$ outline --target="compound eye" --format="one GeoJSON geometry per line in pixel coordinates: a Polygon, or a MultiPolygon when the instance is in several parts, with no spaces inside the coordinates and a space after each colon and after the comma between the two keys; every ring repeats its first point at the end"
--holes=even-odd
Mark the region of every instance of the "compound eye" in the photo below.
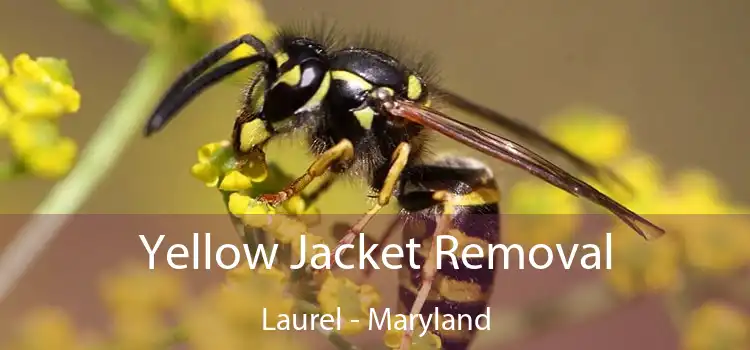
{"type": "Polygon", "coordinates": [[[419,101],[425,98],[427,94],[427,88],[422,79],[417,76],[413,74],[410,74],[407,79],[407,88],[406,92],[407,94],[407,98],[413,101],[419,101]]]}

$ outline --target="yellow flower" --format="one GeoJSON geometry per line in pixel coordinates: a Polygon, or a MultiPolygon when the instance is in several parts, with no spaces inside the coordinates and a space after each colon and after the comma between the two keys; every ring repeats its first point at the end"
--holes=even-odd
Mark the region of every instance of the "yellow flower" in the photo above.
{"type": "Polygon", "coordinates": [[[24,321],[19,341],[19,349],[50,350],[70,350],[79,349],[80,341],[71,319],[67,315],[60,311],[55,309],[44,308],[33,311],[24,321]]]}
{"type": "Polygon", "coordinates": [[[103,294],[108,307],[116,312],[133,312],[139,310],[155,313],[173,308],[179,304],[183,298],[180,280],[173,275],[162,270],[149,270],[137,265],[128,265],[116,273],[106,277],[103,283],[103,294]]]}
{"type": "Polygon", "coordinates": [[[292,315],[293,299],[287,296],[285,292],[286,274],[276,269],[265,269],[253,270],[245,269],[232,271],[228,276],[229,282],[218,289],[210,291],[196,303],[188,308],[184,318],[184,325],[189,335],[188,341],[190,348],[203,350],[216,349],[238,350],[246,349],[248,344],[261,349],[273,349],[278,348],[301,349],[298,344],[281,334],[262,330],[264,309],[271,318],[277,315],[292,315]]]}
{"type": "Polygon", "coordinates": [[[722,195],[722,190],[716,179],[711,175],[701,170],[689,170],[681,172],[673,182],[672,190],[673,194],[669,199],[672,214],[729,214],[733,211],[722,195]]]}
{"type": "Polygon", "coordinates": [[[55,178],[60,177],[68,173],[72,167],[77,153],[77,146],[73,139],[65,137],[66,138],[60,138],[56,144],[51,146],[38,148],[34,152],[27,155],[24,160],[27,169],[32,173],[43,178],[55,178]]]}
{"type": "Polygon", "coordinates": [[[165,334],[168,334],[168,329],[162,317],[151,310],[135,309],[123,309],[113,314],[113,336],[122,349],[154,349],[161,345],[165,342],[165,334]]]}
{"type": "Polygon", "coordinates": [[[259,152],[247,155],[240,163],[234,158],[231,149],[231,144],[227,141],[207,143],[199,148],[197,154],[198,162],[193,164],[190,171],[193,176],[205,183],[207,187],[215,187],[218,185],[219,189],[232,192],[246,190],[252,187],[252,184],[264,181],[267,177],[267,168],[263,154],[259,152]],[[222,178],[221,185],[217,182],[222,178]]]}
{"type": "Polygon", "coordinates": [[[262,330],[262,314],[264,310],[270,315],[291,315],[294,301],[283,292],[284,286],[278,283],[274,283],[275,279],[269,276],[262,276],[256,273],[253,277],[245,281],[226,285],[213,295],[211,301],[222,316],[232,324],[239,325],[245,325],[247,329],[256,330],[262,330]]]}
{"type": "Polygon", "coordinates": [[[719,302],[712,301],[704,304],[693,312],[690,318],[687,328],[685,332],[683,341],[687,350],[739,349],[746,349],[750,347],[750,324],[747,315],[743,314],[738,308],[719,302]]]}
{"type": "Polygon", "coordinates": [[[77,112],[80,107],[80,94],[74,89],[72,77],[65,61],[44,57],[33,60],[26,54],[21,54],[15,58],[12,64],[14,74],[7,78],[3,87],[8,102],[20,113],[30,116],[36,116],[50,118],[56,118],[63,114],[77,112]]]}
{"type": "Polygon", "coordinates": [[[580,200],[566,192],[544,182],[537,180],[524,180],[517,183],[512,187],[508,195],[509,197],[507,212],[515,214],[578,214],[582,212],[580,204],[580,200]]]}
{"type": "Polygon", "coordinates": [[[60,136],[58,128],[50,121],[41,119],[33,120],[25,118],[14,120],[10,123],[9,138],[11,146],[16,154],[23,162],[29,171],[41,177],[52,178],[61,176],[67,173],[73,165],[77,151],[77,146],[72,139],[60,136]]]}
{"type": "Polygon", "coordinates": [[[13,119],[13,113],[4,100],[0,99],[0,136],[5,136],[8,130],[13,119]]]}
{"type": "MultiPolygon", "coordinates": [[[[411,347],[410,345],[409,350],[437,350],[442,348],[442,341],[434,332],[430,331],[427,332],[422,336],[423,329],[418,324],[416,329],[413,331],[411,347]]],[[[399,349],[405,331],[401,329],[405,326],[396,324],[399,317],[392,317],[390,320],[391,323],[384,335],[384,342],[387,347],[391,349],[399,349]]],[[[404,316],[408,319],[408,315],[404,316]]]]}
{"type": "Polygon", "coordinates": [[[10,70],[9,65],[5,57],[1,54],[0,55],[0,85],[2,85],[7,77],[10,75],[10,70]]]}
{"type": "Polygon", "coordinates": [[[370,309],[380,305],[381,299],[374,287],[367,285],[358,286],[350,280],[345,278],[340,278],[330,275],[322,285],[318,297],[319,302],[322,313],[335,313],[338,307],[341,311],[341,317],[344,319],[340,333],[344,335],[349,335],[358,333],[362,331],[366,328],[366,320],[369,315],[370,309]],[[358,320],[355,323],[351,320],[358,320]]]}
{"type": "Polygon", "coordinates": [[[283,203],[282,205],[287,212],[293,215],[301,214],[305,212],[306,208],[306,204],[304,200],[299,196],[293,196],[283,203]]]}
{"type": "MultiPolygon", "coordinates": [[[[223,28],[220,32],[220,41],[224,41],[233,39],[245,34],[250,33],[254,35],[264,42],[269,43],[271,39],[276,32],[276,27],[267,18],[264,9],[258,0],[226,0],[227,10],[225,17],[221,24],[223,28]]],[[[251,48],[246,45],[241,45],[230,53],[229,57],[233,59],[253,54],[254,52],[251,48]]]]}
{"type": "Polygon", "coordinates": [[[269,269],[261,268],[254,270],[252,270],[246,267],[240,267],[227,271],[227,281],[231,283],[259,282],[268,283],[279,286],[280,290],[284,288],[283,287],[287,282],[289,277],[287,273],[277,268],[273,267],[269,269]]]}
{"type": "Polygon", "coordinates": [[[206,187],[217,187],[219,178],[222,174],[222,164],[227,161],[222,156],[230,146],[228,142],[211,142],[200,147],[197,152],[198,162],[192,165],[191,170],[191,174],[199,180],[205,183],[206,187]]]}
{"type": "Polygon", "coordinates": [[[105,278],[102,286],[104,299],[111,313],[114,327],[113,331],[115,339],[125,349],[153,348],[166,340],[165,336],[168,331],[164,318],[165,311],[171,311],[180,306],[184,296],[180,280],[165,270],[150,270],[137,265],[127,265],[105,278]]]}
{"type": "Polygon", "coordinates": [[[271,215],[276,212],[274,208],[263,202],[258,201],[246,195],[235,192],[229,195],[228,208],[231,214],[241,219],[242,222],[249,226],[263,228],[269,226],[269,220],[271,220],[271,215]]]}
{"type": "Polygon", "coordinates": [[[226,12],[226,2],[221,0],[169,0],[170,7],[187,20],[192,22],[205,23],[209,23],[221,18],[226,12]]]}
{"type": "Polygon", "coordinates": [[[220,150],[227,148],[231,145],[228,141],[222,141],[220,142],[212,142],[204,145],[199,148],[197,152],[197,157],[199,162],[212,162],[214,156],[217,155],[220,150]]]}
{"type": "MultiPolygon", "coordinates": [[[[285,244],[296,242],[296,249],[299,249],[300,240],[300,236],[307,232],[307,227],[304,222],[295,219],[287,216],[277,215],[279,216],[273,216],[269,225],[265,226],[272,234],[275,239],[280,243],[285,244]]],[[[311,235],[307,235],[306,238],[310,238],[318,243],[322,243],[322,241],[311,235]]],[[[256,215],[253,220],[259,221],[262,220],[262,216],[256,215]]]]}
{"type": "Polygon", "coordinates": [[[677,287],[681,282],[679,253],[681,249],[673,236],[663,236],[660,240],[646,241],[631,231],[626,225],[618,223],[612,233],[611,249],[612,253],[611,270],[606,272],[605,277],[609,284],[622,295],[633,296],[639,293],[646,293],[667,291],[677,287]]]}
{"type": "Polygon", "coordinates": [[[240,216],[244,214],[247,210],[253,200],[253,199],[248,196],[237,193],[232,193],[229,197],[228,206],[230,213],[236,216],[240,216]]]}
{"type": "Polygon", "coordinates": [[[628,126],[621,118],[607,113],[582,110],[571,110],[553,118],[545,128],[551,137],[574,152],[580,155],[585,159],[597,163],[608,162],[618,157],[626,152],[630,145],[630,139],[628,126]]]}
{"type": "Polygon", "coordinates": [[[603,192],[608,194],[632,210],[640,214],[656,214],[669,212],[668,204],[664,201],[665,193],[663,172],[657,161],[649,155],[640,153],[632,153],[613,166],[613,170],[631,186],[634,193],[628,194],[616,191],[621,188],[617,187],[600,188],[603,192]]]}
{"type": "Polygon", "coordinates": [[[676,232],[682,236],[685,248],[685,258],[692,267],[709,272],[717,272],[732,271],[743,266],[750,261],[750,224],[743,215],[699,215],[680,218],[680,224],[684,231],[676,232]]]}
{"type": "Polygon", "coordinates": [[[238,191],[245,190],[251,187],[251,179],[247,176],[236,170],[230,170],[223,178],[220,185],[219,184],[219,189],[226,191],[238,191]]]}
{"type": "Polygon", "coordinates": [[[517,183],[511,188],[508,194],[509,198],[506,213],[510,214],[503,227],[503,235],[508,242],[524,245],[545,244],[561,244],[566,242],[573,236],[581,218],[582,208],[579,199],[549,184],[536,180],[525,180],[517,183]]]}
{"type": "Polygon", "coordinates": [[[52,122],[45,120],[39,120],[19,119],[11,123],[9,133],[9,141],[15,153],[22,157],[26,156],[40,147],[53,146],[60,137],[58,128],[52,122]]]}
{"type": "Polygon", "coordinates": [[[209,163],[199,162],[201,163],[195,163],[191,168],[191,174],[197,179],[205,183],[206,187],[216,187],[219,179],[219,171],[216,167],[209,163]]]}
{"type": "Polygon", "coordinates": [[[74,82],[66,60],[46,57],[40,57],[34,60],[26,53],[23,53],[14,58],[12,64],[14,74],[43,82],[54,82],[72,86],[74,82]]]}

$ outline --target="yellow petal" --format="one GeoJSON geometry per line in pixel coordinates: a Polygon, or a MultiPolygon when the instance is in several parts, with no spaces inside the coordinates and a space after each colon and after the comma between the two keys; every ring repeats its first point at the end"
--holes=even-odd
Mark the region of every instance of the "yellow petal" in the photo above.
{"type": "Polygon", "coordinates": [[[399,349],[401,341],[404,335],[404,331],[395,329],[391,328],[393,327],[388,327],[385,332],[383,337],[383,341],[386,346],[391,349],[399,349]]]}
{"type": "Polygon", "coordinates": [[[28,317],[24,321],[21,336],[23,348],[28,349],[76,349],[78,342],[75,329],[72,321],[69,316],[57,309],[44,309],[36,310],[28,317]]]}
{"type": "Polygon", "coordinates": [[[224,147],[224,144],[221,142],[214,142],[203,145],[199,148],[197,153],[197,157],[199,162],[210,162],[212,159],[214,154],[220,149],[224,147]]]}
{"type": "Polygon", "coordinates": [[[219,171],[215,167],[208,163],[195,163],[191,168],[191,174],[198,179],[206,184],[207,186],[212,187],[216,186],[217,181],[218,183],[219,171]]]}
{"type": "MultiPolygon", "coordinates": [[[[226,37],[235,38],[246,33],[251,33],[256,36],[262,41],[268,43],[276,32],[276,28],[272,23],[267,20],[264,8],[259,1],[231,0],[226,0],[229,10],[222,22],[224,22],[226,37]]],[[[254,53],[253,49],[246,45],[243,45],[230,52],[229,58],[240,58],[254,53]]]]}
{"type": "Polygon", "coordinates": [[[9,138],[11,146],[16,154],[23,157],[33,152],[38,148],[51,147],[58,143],[60,138],[58,127],[50,121],[46,120],[31,120],[26,118],[11,121],[9,132],[9,138]]]}
{"type": "Polygon", "coordinates": [[[709,301],[704,304],[692,313],[688,325],[688,329],[684,332],[685,336],[684,341],[687,350],[722,349],[747,349],[750,344],[750,327],[747,316],[736,308],[723,302],[709,301]]]}
{"type": "Polygon", "coordinates": [[[4,93],[9,104],[22,114],[37,117],[56,118],[65,113],[77,110],[80,99],[77,92],[63,89],[67,92],[60,95],[55,91],[53,86],[57,83],[44,82],[21,76],[14,75],[7,79],[4,85],[4,93]]]}
{"type": "Polygon", "coordinates": [[[10,74],[10,68],[8,62],[5,57],[1,54],[0,55],[0,85],[2,85],[6,79],[10,74]]]}
{"type": "Polygon", "coordinates": [[[24,161],[28,169],[37,176],[47,178],[56,178],[67,174],[73,165],[77,151],[77,146],[73,139],[67,138],[62,138],[56,145],[49,147],[41,147],[36,149],[25,157],[24,161]]]}
{"type": "Polygon", "coordinates": [[[61,103],[64,113],[73,113],[77,112],[80,108],[81,102],[81,97],[79,92],[70,86],[55,82],[51,84],[51,89],[53,93],[57,100],[61,103]]]}
{"type": "Polygon", "coordinates": [[[248,196],[237,193],[232,193],[229,197],[228,206],[230,213],[236,216],[241,216],[246,212],[252,201],[252,199],[248,196]]]}
{"type": "Polygon", "coordinates": [[[42,82],[57,82],[71,87],[75,84],[66,60],[48,57],[39,57],[35,60],[31,58],[28,54],[22,53],[14,58],[12,63],[13,71],[16,75],[25,77],[42,82]]]}
{"type": "Polygon", "coordinates": [[[238,191],[247,189],[251,187],[251,179],[240,172],[236,170],[230,170],[224,177],[221,183],[219,189],[227,191],[238,191]]]}
{"type": "Polygon", "coordinates": [[[299,237],[306,232],[307,226],[303,222],[284,216],[282,216],[274,220],[279,223],[274,227],[272,233],[275,239],[276,239],[281,243],[287,244],[293,241],[299,241],[299,237]]]}
{"type": "Polygon", "coordinates": [[[0,99],[0,136],[6,135],[10,127],[11,122],[12,118],[12,112],[8,105],[6,104],[4,100],[0,99]]]}
{"type": "Polygon", "coordinates": [[[226,14],[227,9],[225,1],[217,0],[169,0],[170,7],[183,17],[189,21],[201,23],[209,23],[222,17],[221,16],[226,14]]]}
{"type": "Polygon", "coordinates": [[[294,215],[301,214],[305,211],[306,202],[299,196],[293,196],[283,203],[284,209],[289,213],[294,215]]]}
{"type": "Polygon", "coordinates": [[[14,58],[12,63],[13,71],[16,75],[23,77],[30,78],[42,82],[48,81],[52,79],[48,73],[35,61],[26,53],[23,53],[18,55],[14,58]]]}
{"type": "Polygon", "coordinates": [[[554,117],[551,123],[545,128],[553,138],[584,158],[595,163],[608,162],[626,152],[630,145],[630,138],[628,125],[619,117],[605,113],[585,110],[577,111],[573,110],[554,117]]]}
{"type": "Polygon", "coordinates": [[[541,181],[535,180],[527,180],[516,183],[511,189],[509,193],[509,198],[508,212],[516,214],[578,214],[582,210],[580,201],[575,197],[555,187],[541,181]]]}

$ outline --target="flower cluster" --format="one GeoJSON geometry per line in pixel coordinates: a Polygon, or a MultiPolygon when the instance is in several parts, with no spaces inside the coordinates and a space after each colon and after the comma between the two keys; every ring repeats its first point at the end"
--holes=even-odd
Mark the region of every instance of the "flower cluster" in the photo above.
{"type": "Polygon", "coordinates": [[[225,283],[210,289],[195,297],[189,297],[184,292],[184,287],[177,275],[166,270],[149,270],[134,266],[125,266],[121,271],[115,271],[103,281],[103,296],[109,311],[112,332],[105,335],[77,331],[71,319],[58,309],[41,309],[31,314],[12,342],[12,348],[22,350],[68,349],[73,350],[96,349],[167,349],[179,343],[184,343],[197,350],[220,349],[245,349],[250,342],[261,349],[287,348],[292,349],[304,349],[299,343],[274,333],[262,330],[262,309],[266,308],[270,314],[289,313],[293,311],[294,301],[285,295],[286,277],[282,272],[274,269],[253,271],[246,269],[228,271],[225,283]]]}
{"type": "Polygon", "coordinates": [[[75,90],[73,78],[65,60],[47,57],[33,58],[24,53],[18,55],[10,62],[0,54],[0,86],[4,98],[0,98],[0,136],[7,139],[13,152],[10,159],[0,160],[0,178],[10,178],[26,174],[46,178],[57,178],[66,174],[76,159],[77,146],[74,140],[60,134],[59,121],[62,115],[78,112],[80,105],[80,94],[75,90]]]}
{"type": "MultiPolygon", "coordinates": [[[[632,186],[634,193],[628,195],[610,187],[600,187],[600,190],[612,196],[626,206],[664,228],[668,233],[659,239],[647,241],[635,234],[623,223],[616,221],[607,232],[612,232],[612,270],[605,273],[604,278],[615,291],[626,298],[642,293],[661,293],[669,298],[691,293],[710,283],[704,277],[729,277],[722,283],[733,284],[733,274],[742,271],[750,262],[750,220],[741,214],[747,212],[745,208],[727,200],[717,180],[705,171],[691,169],[678,172],[673,176],[668,176],[653,157],[634,148],[625,122],[615,116],[599,112],[573,111],[554,118],[547,126],[548,133],[563,145],[597,163],[611,164],[613,170],[632,186]]],[[[685,340],[689,349],[730,348],[746,348],[748,334],[746,316],[722,303],[709,303],[696,310],[690,318],[685,340]]],[[[549,202],[554,200],[555,195],[538,196],[542,189],[523,181],[510,191],[511,206],[527,213],[546,213],[549,202]]],[[[558,211],[579,212],[575,205],[557,200],[558,211]]],[[[553,188],[551,192],[563,192],[553,188]]]]}
{"type": "Polygon", "coordinates": [[[691,313],[686,331],[685,342],[685,350],[720,349],[746,349],[750,347],[750,317],[738,311],[731,306],[722,302],[715,301],[711,301],[702,305],[691,313]]]}
{"type": "MultiPolygon", "coordinates": [[[[642,291],[662,291],[674,287],[681,279],[682,266],[705,272],[724,272],[736,270],[750,262],[750,223],[742,217],[730,215],[742,212],[742,208],[728,201],[723,195],[716,179],[703,171],[685,170],[668,179],[653,157],[633,148],[626,123],[618,117],[601,112],[571,111],[552,119],[547,126],[548,133],[567,148],[597,163],[611,164],[613,170],[633,186],[634,194],[619,193],[615,187],[599,187],[602,191],[612,196],[626,206],[666,229],[670,233],[661,239],[647,242],[637,235],[625,231],[624,225],[618,222],[612,230],[624,232],[614,235],[613,270],[607,275],[615,288],[626,294],[642,291]]],[[[564,192],[539,181],[523,181],[514,185],[509,194],[510,212],[542,214],[553,213],[582,213],[581,202],[564,192]]],[[[575,225],[567,225],[565,232],[575,225]]]]}

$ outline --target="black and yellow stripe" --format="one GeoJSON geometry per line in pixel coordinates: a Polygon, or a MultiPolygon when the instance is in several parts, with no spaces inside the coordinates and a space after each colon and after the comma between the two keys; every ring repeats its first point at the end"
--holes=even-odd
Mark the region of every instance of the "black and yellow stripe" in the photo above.
{"type": "MultiPolygon", "coordinates": [[[[495,282],[494,271],[489,269],[489,257],[467,259],[472,266],[483,265],[481,269],[470,269],[462,265],[460,253],[464,245],[473,243],[486,249],[489,245],[500,243],[499,191],[490,171],[472,160],[464,158],[450,158],[428,165],[417,166],[407,170],[404,176],[402,186],[403,191],[399,197],[401,205],[405,208],[406,222],[403,234],[404,244],[413,238],[422,244],[414,259],[417,266],[425,266],[428,254],[436,234],[451,235],[458,243],[458,266],[454,266],[451,259],[444,257],[441,266],[434,279],[431,290],[420,313],[426,317],[436,312],[440,315],[451,315],[458,321],[462,322],[461,330],[433,329],[443,340],[443,349],[456,350],[467,349],[477,331],[472,323],[478,315],[485,312],[495,282]],[[435,233],[441,213],[452,210],[451,228],[447,232],[435,233]],[[451,195],[449,201],[435,201],[433,194],[444,191],[451,195]]],[[[399,299],[399,312],[409,314],[422,281],[422,271],[404,264],[405,268],[400,272],[399,299]]]]}

